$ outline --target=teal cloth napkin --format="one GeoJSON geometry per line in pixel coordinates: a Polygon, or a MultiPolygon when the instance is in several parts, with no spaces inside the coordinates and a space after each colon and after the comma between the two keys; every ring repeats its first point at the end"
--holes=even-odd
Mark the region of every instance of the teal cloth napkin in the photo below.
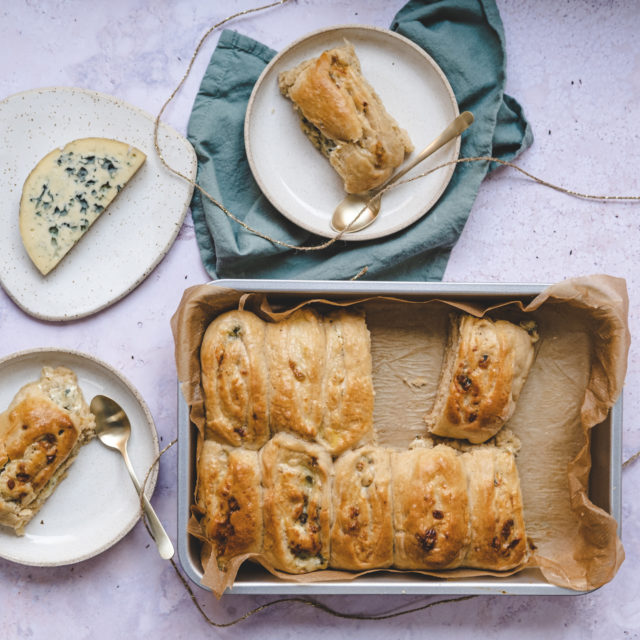
{"type": "MultiPolygon", "coordinates": [[[[441,280],[451,249],[461,233],[484,176],[495,167],[484,161],[457,165],[448,188],[430,213],[403,231],[382,239],[353,243],[341,241],[322,251],[302,252],[278,246],[245,230],[195,189],[191,205],[196,234],[203,264],[212,278],[349,279],[367,266],[366,279],[399,280],[441,280]]],[[[462,142],[460,157],[489,156],[511,160],[532,143],[533,137],[520,105],[503,91],[505,79],[505,41],[501,18],[493,0],[415,0],[402,7],[390,27],[418,44],[434,58],[448,78],[461,110],[472,110],[476,120],[462,142]]],[[[243,130],[246,107],[255,82],[275,51],[234,31],[223,31],[209,64],[195,100],[188,127],[188,138],[196,150],[198,161],[197,182],[239,218],[268,236],[299,246],[317,244],[325,240],[295,226],[270,205],[255,183],[245,153],[243,130]]]]}

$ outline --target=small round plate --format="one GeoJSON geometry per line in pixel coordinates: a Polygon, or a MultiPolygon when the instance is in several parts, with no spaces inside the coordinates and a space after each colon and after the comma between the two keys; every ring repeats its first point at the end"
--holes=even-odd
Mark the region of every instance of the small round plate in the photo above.
{"type": "MultiPolygon", "coordinates": [[[[67,477],[62,480],[40,510],[27,526],[23,536],[18,537],[10,529],[0,526],[0,557],[25,565],[52,566],[72,564],[92,557],[106,550],[128,533],[140,518],[140,503],[121,456],[95,439],[83,446],[69,469],[67,477]]],[[[158,454],[158,441],[153,419],[144,401],[135,388],[114,369],[91,356],[71,351],[48,349],[39,349],[16,353],[0,361],[0,407],[6,408],[23,384],[39,379],[42,366],[66,366],[75,372],[87,403],[97,394],[107,395],[119,403],[130,418],[132,429],[128,450],[132,463],[141,484],[158,454]]],[[[155,487],[157,475],[157,465],[149,475],[145,493],[150,498],[155,487]]]]}
{"type": "MultiPolygon", "coordinates": [[[[169,250],[184,220],[193,190],[192,185],[169,172],[162,164],[153,144],[154,117],[112,96],[78,88],[54,87],[33,90],[13,95],[0,102],[0,192],[4,196],[0,214],[0,281],[7,294],[26,312],[41,319],[58,321],[75,319],[95,313],[125,296],[146,278],[169,250]],[[39,161],[52,150],[83,137],[106,137],[129,143],[143,151],[147,157],[146,162],[113,202],[55,269],[43,277],[24,250],[19,228],[19,206],[24,181],[39,161]]],[[[184,137],[166,125],[160,125],[159,142],[167,163],[194,181],[197,164],[194,149],[184,137]]]]}
{"type": "MultiPolygon", "coordinates": [[[[343,44],[345,39],[353,45],[361,63],[362,73],[379,95],[386,109],[409,134],[417,154],[443,130],[459,113],[457,102],[447,79],[436,63],[425,51],[403,36],[381,28],[346,25],[315,32],[293,43],[271,60],[254,87],[247,109],[244,134],[248,160],[257,183],[267,198],[284,216],[304,229],[325,237],[333,237],[336,233],[330,226],[331,214],[345,195],[342,181],[326,159],[305,136],[291,102],[279,93],[278,74],[295,66],[304,60],[318,56],[323,51],[343,44]]],[[[423,178],[394,188],[384,195],[380,216],[369,228],[342,236],[344,240],[360,241],[383,237],[403,229],[422,217],[438,201],[456,167],[452,164],[423,178]]],[[[405,179],[458,157],[461,142],[458,137],[409,173],[405,179]]]]}

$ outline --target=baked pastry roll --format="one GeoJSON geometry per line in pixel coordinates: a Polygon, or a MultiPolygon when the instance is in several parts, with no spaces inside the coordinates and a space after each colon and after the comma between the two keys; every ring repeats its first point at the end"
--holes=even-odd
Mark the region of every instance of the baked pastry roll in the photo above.
{"type": "Polygon", "coordinates": [[[270,372],[269,380],[270,414],[270,424],[272,432],[287,431],[314,440],[318,438],[323,418],[323,378],[325,363],[325,332],[321,317],[308,306],[296,311],[286,319],[277,323],[267,324],[266,336],[267,354],[270,372]]]}
{"type": "Polygon", "coordinates": [[[321,431],[321,439],[331,454],[336,455],[356,444],[373,431],[373,416],[374,398],[369,331],[366,326],[364,315],[352,311],[340,310],[327,315],[324,322],[326,339],[326,360],[324,380],[324,418],[321,431]]]}
{"type": "Polygon", "coordinates": [[[219,439],[227,444],[255,449],[259,448],[269,439],[268,392],[268,368],[265,356],[265,323],[251,312],[235,310],[219,315],[208,327],[204,335],[201,347],[201,373],[206,415],[206,437],[219,439]]]}
{"type": "Polygon", "coordinates": [[[202,516],[201,522],[207,539],[211,545],[219,567],[224,570],[228,561],[235,556],[247,553],[257,553],[261,551],[263,534],[261,476],[257,452],[240,448],[233,449],[210,440],[203,440],[198,461],[198,474],[196,494],[197,509],[202,516]]]}
{"type": "Polygon", "coordinates": [[[517,567],[527,559],[528,551],[519,478],[513,454],[498,447],[475,447],[461,456],[468,480],[468,494],[470,518],[470,542],[464,561],[465,567],[495,570],[507,570],[517,567]]]}
{"type": "Polygon", "coordinates": [[[391,509],[391,482],[390,451],[382,448],[366,447],[347,452],[337,459],[334,466],[333,501],[333,522],[331,532],[331,554],[330,565],[336,569],[361,570],[390,567],[393,562],[393,533],[391,509]]]}
{"type": "Polygon", "coordinates": [[[81,447],[95,435],[95,420],[78,386],[75,374],[67,368],[43,367],[40,379],[24,386],[17,394],[6,411],[0,415],[0,524],[13,528],[16,534],[22,535],[26,526],[66,474],[81,447]]]}
{"type": "Polygon", "coordinates": [[[330,556],[331,482],[331,458],[324,448],[317,444],[304,441],[289,434],[281,433],[273,437],[263,448],[260,453],[264,493],[264,552],[266,557],[275,568],[290,573],[302,573],[327,568],[330,556]]]}
{"type": "Polygon", "coordinates": [[[420,448],[391,454],[394,538],[394,566],[400,569],[419,570],[439,570],[459,567],[465,558],[469,536],[469,504],[467,494],[467,477],[459,456],[453,448],[442,445],[431,448],[420,448]]]}
{"type": "Polygon", "coordinates": [[[503,320],[494,321],[488,318],[478,318],[468,315],[451,315],[450,320],[450,330],[437,395],[432,411],[425,418],[428,430],[435,435],[454,438],[465,438],[474,443],[482,443],[497,433],[514,412],[517,400],[523,387],[534,359],[534,344],[538,338],[534,322],[522,326],[503,320]]]}
{"type": "Polygon", "coordinates": [[[346,41],[344,46],[325,51],[319,57],[305,61],[279,75],[279,86],[281,93],[292,101],[301,121],[302,130],[314,145],[320,150],[343,180],[345,190],[349,193],[365,192],[383,183],[403,161],[406,154],[414,149],[408,135],[387,112],[380,98],[362,75],[360,64],[352,45],[346,41]]]}

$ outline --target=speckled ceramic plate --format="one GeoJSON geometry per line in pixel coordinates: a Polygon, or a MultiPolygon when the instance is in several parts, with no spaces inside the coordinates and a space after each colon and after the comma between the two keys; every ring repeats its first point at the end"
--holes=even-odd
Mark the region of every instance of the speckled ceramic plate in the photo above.
{"type": "MultiPolygon", "coordinates": [[[[69,320],[89,315],[106,307],[126,295],[145,279],[170,248],[183,222],[192,194],[192,186],[163,167],[153,145],[153,117],[139,109],[111,96],[82,89],[54,87],[34,90],[14,95],[0,102],[0,192],[3,204],[0,210],[0,283],[11,298],[27,313],[45,320],[69,320]],[[19,229],[19,203],[24,181],[35,165],[50,151],[82,137],[106,137],[128,142],[146,153],[147,161],[113,203],[55,269],[43,277],[32,263],[23,246],[19,229]]],[[[164,157],[171,166],[194,180],[196,171],[195,152],[187,139],[163,124],[158,135],[164,157]]]]}
{"type": "MultiPolygon", "coordinates": [[[[335,234],[330,225],[331,213],[345,196],[342,181],[323,155],[313,147],[302,131],[291,102],[279,93],[278,74],[295,66],[303,60],[318,56],[324,50],[342,45],[345,38],[352,43],[360,60],[363,74],[380,96],[387,110],[409,134],[415,147],[414,156],[437,136],[459,113],[457,102],[447,79],[436,63],[425,51],[403,36],[381,28],[346,25],[315,32],[295,42],[273,58],[256,83],[249,103],[245,121],[245,143],[252,172],[263,193],[284,216],[301,227],[322,236],[331,237],[335,234]]],[[[382,237],[404,229],[424,215],[437,202],[447,185],[455,168],[453,164],[416,181],[398,186],[384,195],[381,214],[369,228],[343,236],[344,240],[367,240],[382,237]]],[[[440,150],[408,174],[407,179],[443,162],[458,159],[460,138],[440,150]]]]}
{"type": "MultiPolygon", "coordinates": [[[[17,537],[10,529],[0,526],[0,557],[22,564],[42,566],[67,565],[92,557],[109,548],[130,531],[139,518],[139,501],[120,454],[106,447],[96,439],[84,446],[69,469],[67,477],[60,483],[41,509],[27,526],[23,536],[17,537]]],[[[132,385],[110,366],[90,356],[76,352],[50,349],[39,349],[14,354],[0,361],[0,407],[7,407],[18,390],[25,384],[39,378],[42,366],[66,366],[75,372],[87,403],[98,393],[114,398],[124,409],[133,425],[128,448],[132,463],[141,483],[158,453],[158,441],[153,419],[144,401],[132,385]]],[[[151,498],[156,482],[157,468],[149,475],[145,494],[151,498]]]]}

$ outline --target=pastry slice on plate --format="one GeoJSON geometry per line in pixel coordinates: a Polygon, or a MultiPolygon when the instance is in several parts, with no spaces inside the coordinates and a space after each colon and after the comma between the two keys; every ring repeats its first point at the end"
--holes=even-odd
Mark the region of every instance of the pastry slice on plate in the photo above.
{"type": "Polygon", "coordinates": [[[302,130],[313,144],[327,157],[331,165],[343,180],[345,190],[349,193],[365,192],[383,183],[404,160],[405,156],[414,149],[407,133],[386,110],[379,96],[362,74],[359,60],[352,45],[345,41],[344,45],[323,52],[319,57],[302,62],[294,68],[281,73],[278,80],[281,93],[292,101],[300,118],[302,130]]]}
{"type": "Polygon", "coordinates": [[[6,411],[0,415],[0,524],[12,528],[17,535],[22,535],[26,526],[65,476],[81,447],[95,435],[95,420],[79,388],[75,374],[67,368],[43,367],[40,379],[26,385],[19,391],[6,411]]]}

